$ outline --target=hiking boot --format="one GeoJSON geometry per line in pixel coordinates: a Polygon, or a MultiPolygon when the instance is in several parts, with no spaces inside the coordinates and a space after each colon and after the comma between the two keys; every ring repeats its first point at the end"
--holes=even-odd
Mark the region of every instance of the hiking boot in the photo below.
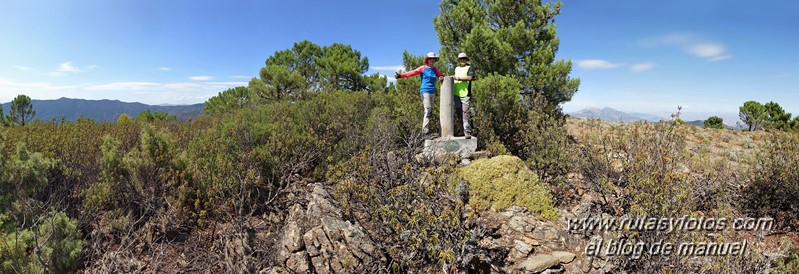
{"type": "Polygon", "coordinates": [[[465,139],[471,139],[471,137],[472,137],[470,132],[466,132],[465,135],[465,139]]]}

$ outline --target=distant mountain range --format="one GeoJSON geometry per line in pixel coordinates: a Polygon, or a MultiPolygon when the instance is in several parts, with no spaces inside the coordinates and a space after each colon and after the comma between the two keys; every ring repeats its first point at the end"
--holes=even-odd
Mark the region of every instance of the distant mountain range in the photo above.
{"type": "MultiPolygon", "coordinates": [[[[702,120],[697,120],[693,121],[685,121],[686,125],[698,126],[699,127],[704,127],[704,121],[702,120]]],[[[725,127],[727,127],[726,124],[725,127]]]]}
{"type": "MultiPolygon", "coordinates": [[[[618,122],[629,122],[644,121],[657,122],[662,120],[666,121],[671,119],[654,115],[641,113],[627,113],[613,109],[613,108],[606,107],[601,109],[597,108],[588,108],[575,112],[569,113],[570,116],[577,118],[587,118],[598,119],[603,121],[618,122]]],[[[686,125],[704,127],[704,120],[694,120],[692,121],[685,121],[686,125]]],[[[730,129],[741,129],[725,124],[724,127],[730,129]]]]}
{"type": "Polygon", "coordinates": [[[587,118],[598,119],[603,121],[620,122],[650,121],[655,122],[662,120],[668,120],[668,118],[661,117],[649,114],[637,113],[627,113],[613,109],[613,108],[606,107],[601,109],[597,108],[588,108],[575,112],[569,114],[570,116],[578,118],[587,118]]]}
{"type": "MultiPolygon", "coordinates": [[[[36,115],[34,118],[44,121],[49,121],[53,119],[60,120],[63,115],[67,121],[73,121],[80,117],[90,118],[98,122],[111,121],[115,121],[123,112],[134,118],[142,112],[148,109],[153,112],[166,112],[170,114],[175,115],[180,119],[186,119],[199,115],[203,113],[204,103],[191,105],[150,105],[139,103],[133,103],[123,102],[116,100],[89,100],[79,99],[61,98],[56,100],[32,100],[32,104],[36,115]]],[[[10,103],[2,103],[3,111],[8,114],[10,107],[10,103]]]]}

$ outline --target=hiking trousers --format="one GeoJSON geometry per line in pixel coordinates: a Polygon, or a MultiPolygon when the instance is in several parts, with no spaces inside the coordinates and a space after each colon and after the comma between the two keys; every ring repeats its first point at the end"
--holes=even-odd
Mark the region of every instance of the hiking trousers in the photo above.
{"type": "Polygon", "coordinates": [[[421,97],[423,102],[424,110],[422,125],[422,130],[424,134],[430,133],[428,127],[430,119],[432,116],[432,106],[435,96],[435,94],[429,93],[421,93],[421,97]]]}
{"type": "Polygon", "coordinates": [[[457,116],[457,121],[462,121],[464,135],[471,135],[472,129],[469,123],[470,117],[469,107],[470,101],[469,103],[470,98],[469,96],[461,97],[456,96],[454,102],[455,106],[454,110],[457,116]]]}

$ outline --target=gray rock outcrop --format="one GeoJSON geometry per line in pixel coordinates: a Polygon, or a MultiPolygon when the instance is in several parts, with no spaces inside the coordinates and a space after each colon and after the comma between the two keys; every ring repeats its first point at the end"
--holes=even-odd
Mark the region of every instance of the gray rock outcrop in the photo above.
{"type": "Polygon", "coordinates": [[[321,184],[313,184],[306,210],[299,203],[291,206],[284,226],[277,258],[279,266],[291,273],[355,273],[363,271],[386,260],[380,251],[361,226],[342,220],[340,209],[336,207],[333,200],[321,184]]]}

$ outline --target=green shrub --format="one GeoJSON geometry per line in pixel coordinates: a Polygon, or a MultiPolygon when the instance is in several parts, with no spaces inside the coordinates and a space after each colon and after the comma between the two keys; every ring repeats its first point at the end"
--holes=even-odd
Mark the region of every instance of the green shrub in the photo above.
{"type": "Polygon", "coordinates": [[[8,233],[0,243],[0,259],[4,273],[68,273],[74,269],[82,251],[83,242],[81,233],[77,227],[75,220],[70,218],[63,212],[51,212],[45,216],[41,217],[35,226],[30,230],[19,230],[8,233]]]}
{"type": "MultiPolygon", "coordinates": [[[[51,159],[52,164],[44,173],[48,182],[46,186],[38,189],[37,196],[55,203],[57,208],[66,212],[77,212],[83,203],[82,195],[76,195],[95,182],[99,181],[101,167],[99,163],[102,153],[103,136],[108,135],[120,141],[120,150],[127,151],[138,145],[140,141],[140,124],[135,122],[126,124],[104,123],[71,122],[60,124],[46,123],[13,128],[7,130],[6,152],[13,153],[9,148],[13,149],[16,142],[25,143],[28,150],[38,152],[45,158],[51,159]]],[[[81,220],[92,219],[91,214],[78,216],[81,220]]]]}
{"type": "Polygon", "coordinates": [[[0,161],[0,190],[2,190],[2,194],[0,194],[0,208],[4,213],[12,203],[18,199],[31,197],[38,189],[47,183],[46,172],[47,168],[52,164],[39,153],[30,153],[24,144],[18,143],[16,147],[16,152],[11,156],[4,155],[0,161]]]}
{"type": "Polygon", "coordinates": [[[38,239],[43,239],[44,242],[38,251],[46,263],[48,272],[59,273],[63,273],[68,272],[75,268],[76,263],[80,256],[83,244],[81,233],[77,227],[76,220],[69,218],[64,212],[52,212],[42,219],[37,229],[39,235],[38,239]]]}
{"type": "Polygon", "coordinates": [[[475,82],[474,103],[476,114],[473,119],[475,135],[480,137],[480,146],[485,147],[495,155],[507,154],[516,155],[525,161],[532,170],[543,180],[556,184],[563,183],[562,177],[571,169],[570,162],[572,151],[565,125],[565,118],[559,110],[552,107],[541,94],[520,95],[521,84],[515,78],[498,75],[491,75],[475,82]]]}
{"type": "Polygon", "coordinates": [[[2,235],[5,238],[0,241],[0,259],[2,262],[3,273],[40,273],[44,272],[40,265],[36,259],[34,254],[29,254],[28,250],[36,246],[34,236],[32,232],[28,230],[22,230],[18,231],[14,231],[10,233],[2,235]]]}
{"type": "Polygon", "coordinates": [[[322,142],[315,144],[321,153],[320,158],[327,161],[319,162],[314,178],[323,179],[326,167],[342,160],[348,159],[358,154],[365,145],[363,135],[367,120],[374,105],[366,92],[352,92],[336,91],[334,92],[323,92],[307,101],[307,106],[301,105],[294,111],[300,122],[311,128],[315,138],[322,142]]]}
{"type": "Polygon", "coordinates": [[[133,122],[133,121],[129,115],[125,113],[123,113],[119,115],[117,120],[116,121],[117,124],[122,125],[128,124],[133,122]]]}
{"type": "MultiPolygon", "coordinates": [[[[139,145],[126,152],[121,148],[122,142],[110,136],[104,136],[101,150],[102,154],[98,163],[100,170],[97,180],[82,191],[83,207],[91,212],[99,211],[101,216],[115,210],[119,210],[137,217],[141,217],[139,225],[147,221],[158,212],[164,211],[171,207],[178,209],[186,209],[186,212],[193,212],[192,204],[179,199],[176,190],[186,185],[191,185],[194,180],[188,171],[185,157],[176,147],[173,138],[166,132],[147,125],[141,131],[139,145]]],[[[169,216],[179,223],[191,216],[179,214],[179,216],[169,216]]]]}
{"type": "Polygon", "coordinates": [[[36,217],[36,213],[41,207],[41,203],[33,198],[34,194],[48,182],[46,172],[52,163],[39,153],[30,153],[22,143],[17,144],[15,153],[9,155],[3,148],[4,134],[0,132],[0,187],[3,193],[0,199],[0,256],[3,272],[8,273],[34,273],[49,272],[62,273],[72,269],[81,251],[82,243],[80,233],[76,227],[75,221],[60,212],[51,212],[48,216],[36,217]],[[28,231],[27,226],[31,226],[30,219],[38,219],[28,231]]]}
{"type": "Polygon", "coordinates": [[[77,118],[75,122],[77,124],[87,124],[91,125],[96,123],[93,119],[86,117],[81,116],[77,118]]]}
{"type": "MultiPolygon", "coordinates": [[[[388,111],[383,121],[375,121],[377,122],[390,124],[397,129],[393,136],[384,136],[387,138],[391,138],[399,145],[408,148],[415,147],[421,136],[421,129],[423,108],[418,89],[419,81],[413,81],[413,83],[407,83],[408,79],[400,79],[397,85],[403,88],[392,89],[388,89],[384,92],[379,92],[371,94],[371,100],[373,104],[373,109],[383,108],[388,111]],[[416,90],[408,90],[414,88],[416,90]]],[[[431,118],[430,125],[431,132],[435,132],[438,127],[438,121],[431,118]]],[[[437,110],[434,105],[434,114],[437,110]]]]}
{"type": "Polygon", "coordinates": [[[486,150],[490,152],[492,156],[493,155],[511,155],[511,154],[505,146],[505,145],[500,142],[500,141],[495,140],[491,140],[487,142],[487,145],[486,150]]]}
{"type": "Polygon", "coordinates": [[[135,121],[150,123],[157,121],[171,121],[176,120],[176,115],[171,115],[166,112],[151,112],[150,109],[146,109],[146,110],[138,114],[135,121]]]}
{"type": "Polygon", "coordinates": [[[542,96],[532,96],[527,103],[527,115],[525,124],[518,136],[519,144],[521,148],[517,155],[524,160],[533,171],[543,180],[555,184],[563,184],[563,178],[572,168],[573,149],[565,126],[566,120],[560,111],[549,109],[549,105],[542,96]]]}
{"type": "Polygon", "coordinates": [[[519,81],[511,77],[493,74],[473,82],[473,94],[474,108],[476,113],[473,118],[474,135],[479,137],[480,145],[484,148],[489,141],[497,141],[503,144],[509,151],[515,155],[521,150],[523,145],[519,143],[520,132],[525,124],[526,118],[526,113],[519,94],[521,87],[519,81]]]}
{"type": "MultiPolygon", "coordinates": [[[[107,165],[112,170],[106,170],[106,174],[113,176],[117,173],[121,173],[121,179],[117,185],[116,194],[117,205],[123,208],[127,208],[139,216],[148,216],[172,206],[179,208],[184,204],[173,203],[175,196],[174,190],[185,184],[191,184],[192,178],[186,168],[185,161],[176,147],[174,141],[167,132],[148,126],[143,129],[141,133],[140,145],[125,154],[121,160],[121,166],[124,170],[114,170],[113,165],[107,165]]],[[[169,216],[178,220],[183,216],[169,216]]],[[[114,155],[105,159],[111,162],[114,155]]]]}
{"type": "Polygon", "coordinates": [[[785,241],[787,242],[782,243],[785,254],[784,257],[780,258],[776,260],[776,265],[771,269],[771,273],[778,274],[784,274],[799,273],[799,250],[789,241],[785,241]]]}
{"type": "Polygon", "coordinates": [[[308,178],[316,179],[323,178],[329,166],[357,154],[367,144],[363,135],[372,105],[369,94],[362,92],[348,92],[334,91],[319,93],[304,100],[288,101],[274,101],[231,112],[216,118],[216,125],[188,142],[186,154],[188,172],[196,180],[179,188],[180,200],[186,204],[193,204],[197,213],[214,215],[218,210],[237,210],[260,211],[293,183],[308,178]]]}
{"type": "Polygon", "coordinates": [[[114,198],[115,192],[120,187],[119,183],[123,180],[126,174],[122,162],[124,154],[120,150],[121,142],[108,135],[103,137],[102,156],[99,163],[101,169],[99,179],[96,183],[90,185],[81,193],[84,197],[83,204],[84,208],[96,208],[101,209],[106,206],[111,206],[114,198]]]}
{"type": "Polygon", "coordinates": [[[460,169],[459,173],[469,185],[470,193],[469,203],[479,210],[487,209],[492,207],[499,211],[503,210],[513,205],[524,207],[542,219],[552,220],[556,217],[551,194],[546,184],[540,182],[534,172],[530,171],[521,159],[513,156],[498,156],[488,159],[480,159],[467,166],[460,169]]]}

